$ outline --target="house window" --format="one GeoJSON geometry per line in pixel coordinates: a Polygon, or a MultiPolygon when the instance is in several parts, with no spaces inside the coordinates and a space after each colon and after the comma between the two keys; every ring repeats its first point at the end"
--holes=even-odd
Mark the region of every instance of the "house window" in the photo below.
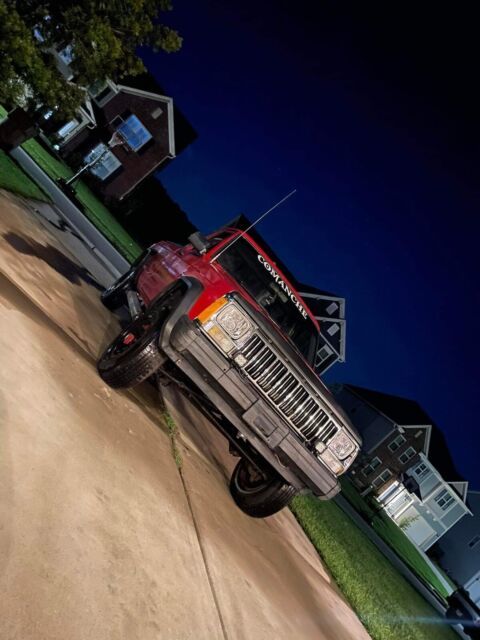
{"type": "Polygon", "coordinates": [[[392,473],[389,469],[385,469],[382,473],[373,480],[372,485],[377,488],[383,484],[389,479],[391,478],[393,474],[392,473]]]}
{"type": "Polygon", "coordinates": [[[70,44],[63,48],[62,50],[58,51],[58,55],[63,62],[67,65],[71,64],[74,58],[73,52],[73,48],[71,44],[70,44]]]}
{"type": "Polygon", "coordinates": [[[95,82],[89,86],[88,91],[91,97],[99,107],[103,107],[108,101],[116,95],[115,85],[107,79],[103,79],[95,82]]]}
{"type": "Polygon", "coordinates": [[[93,98],[97,98],[105,89],[109,89],[110,88],[108,82],[104,79],[105,80],[100,80],[96,81],[89,86],[88,89],[89,95],[93,98]]]}
{"type": "Polygon", "coordinates": [[[315,366],[317,367],[321,365],[333,352],[331,348],[325,345],[317,352],[315,366]]]}
{"type": "Polygon", "coordinates": [[[470,548],[474,548],[476,546],[480,543],[480,535],[476,535],[468,544],[468,545],[470,548]]]}
{"type": "Polygon", "coordinates": [[[57,132],[57,134],[60,138],[65,139],[80,125],[80,122],[76,119],[74,118],[62,126],[57,132]]]}
{"type": "Polygon", "coordinates": [[[332,315],[338,308],[338,304],[335,302],[331,302],[329,306],[326,309],[326,313],[327,311],[328,315],[332,315]]]}
{"type": "Polygon", "coordinates": [[[413,447],[409,447],[399,456],[398,457],[399,461],[403,464],[405,464],[412,458],[416,455],[416,451],[413,447]]]}
{"type": "Polygon", "coordinates": [[[151,116],[153,119],[157,119],[161,116],[163,112],[162,108],[159,107],[157,108],[151,112],[151,116]]]}
{"type": "Polygon", "coordinates": [[[381,461],[377,456],[370,461],[370,463],[365,466],[362,470],[363,475],[366,476],[370,475],[381,463],[381,461]]]}
{"type": "Polygon", "coordinates": [[[435,498],[435,501],[442,510],[443,511],[447,511],[450,506],[456,501],[453,496],[447,489],[443,489],[435,498]]]}
{"type": "Polygon", "coordinates": [[[135,115],[130,115],[117,126],[117,130],[122,134],[127,143],[133,151],[137,151],[142,147],[150,140],[152,139],[152,135],[135,115]]]}
{"type": "Polygon", "coordinates": [[[339,325],[337,324],[333,324],[327,329],[327,333],[331,336],[333,337],[340,329],[339,325]]]}
{"type": "Polygon", "coordinates": [[[389,450],[392,452],[396,451],[406,440],[404,436],[400,433],[399,435],[395,437],[395,439],[390,442],[388,446],[389,450]]]}
{"type": "Polygon", "coordinates": [[[85,162],[89,163],[98,158],[98,161],[93,165],[89,169],[91,173],[99,178],[99,179],[104,180],[108,177],[121,166],[121,162],[118,159],[108,148],[105,144],[101,143],[94,148],[84,157],[85,162]]]}
{"type": "Polygon", "coordinates": [[[420,463],[415,469],[414,472],[418,477],[422,478],[429,474],[430,472],[429,468],[424,463],[420,463]]]}

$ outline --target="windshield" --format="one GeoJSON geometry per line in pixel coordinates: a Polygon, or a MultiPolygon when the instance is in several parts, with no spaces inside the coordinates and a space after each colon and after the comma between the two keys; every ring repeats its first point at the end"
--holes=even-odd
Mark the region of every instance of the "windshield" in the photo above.
{"type": "Polygon", "coordinates": [[[294,344],[309,362],[313,365],[318,337],[317,329],[305,310],[302,303],[276,270],[252,245],[240,237],[234,244],[222,252],[217,261],[256,301],[268,314],[281,330],[294,344]]]}

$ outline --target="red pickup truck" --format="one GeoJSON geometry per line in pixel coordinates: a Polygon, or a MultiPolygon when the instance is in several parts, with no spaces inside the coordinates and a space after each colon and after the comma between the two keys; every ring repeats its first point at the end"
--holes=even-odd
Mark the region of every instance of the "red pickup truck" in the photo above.
{"type": "Polygon", "coordinates": [[[321,498],[332,498],[339,490],[338,477],[349,468],[359,451],[360,437],[314,370],[319,338],[319,326],[309,309],[281,271],[250,236],[235,229],[226,228],[205,238],[199,232],[189,237],[190,243],[183,247],[166,241],[152,245],[123,276],[102,294],[102,302],[113,311],[127,302],[133,320],[107,348],[98,360],[98,371],[103,380],[113,388],[131,387],[156,374],[180,380],[210,408],[214,423],[230,441],[230,451],[240,459],[232,475],[230,491],[237,505],[252,517],[266,517],[283,508],[295,494],[309,490],[321,498]]]}

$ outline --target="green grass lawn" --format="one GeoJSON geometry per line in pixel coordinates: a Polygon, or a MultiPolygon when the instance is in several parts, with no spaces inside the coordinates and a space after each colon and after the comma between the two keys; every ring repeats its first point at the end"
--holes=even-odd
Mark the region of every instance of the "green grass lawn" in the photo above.
{"type": "Polygon", "coordinates": [[[376,516],[378,509],[374,509],[370,502],[361,496],[350,480],[344,476],[340,478],[342,492],[342,496],[346,498],[354,508],[368,520],[370,520],[376,516]]]}
{"type": "MultiPolygon", "coordinates": [[[[77,197],[84,207],[85,214],[91,221],[129,261],[133,262],[142,251],[140,247],[87,186],[83,181],[79,180],[73,184],[77,197]]],[[[73,171],[64,163],[51,154],[35,139],[30,139],[21,146],[53,180],[60,178],[68,179],[73,175],[73,171]]]]}
{"type": "Polygon", "coordinates": [[[380,514],[373,519],[372,525],[374,529],[390,547],[392,547],[396,552],[415,573],[428,584],[432,586],[441,597],[446,598],[456,587],[441,569],[432,563],[428,562],[406,535],[386,514],[380,514]],[[445,586],[440,577],[441,575],[450,587],[445,586]]]}
{"type": "Polygon", "coordinates": [[[13,159],[4,152],[0,150],[0,188],[2,188],[25,197],[47,202],[50,202],[50,198],[40,189],[34,181],[29,178],[13,159]]]}
{"type": "Polygon", "coordinates": [[[374,640],[458,640],[458,636],[450,627],[446,626],[436,612],[397,571],[366,536],[334,502],[322,502],[312,496],[294,498],[291,506],[292,511],[330,570],[336,582],[374,640]]]}
{"type": "Polygon", "coordinates": [[[413,571],[417,576],[432,587],[440,597],[446,598],[456,587],[441,569],[423,555],[400,528],[384,513],[375,508],[369,500],[362,497],[357,490],[347,478],[341,478],[342,494],[358,512],[365,516],[373,528],[379,535],[413,571]],[[441,578],[446,581],[449,587],[445,586],[441,578]]]}

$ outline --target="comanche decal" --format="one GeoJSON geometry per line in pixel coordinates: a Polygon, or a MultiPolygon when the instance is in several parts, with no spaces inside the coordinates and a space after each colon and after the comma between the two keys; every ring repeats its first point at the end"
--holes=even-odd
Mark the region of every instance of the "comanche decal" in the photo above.
{"type": "Polygon", "coordinates": [[[295,295],[281,277],[271,265],[266,261],[264,257],[258,254],[258,260],[271,275],[275,282],[280,286],[300,312],[303,318],[307,319],[308,315],[306,311],[295,295]]]}

